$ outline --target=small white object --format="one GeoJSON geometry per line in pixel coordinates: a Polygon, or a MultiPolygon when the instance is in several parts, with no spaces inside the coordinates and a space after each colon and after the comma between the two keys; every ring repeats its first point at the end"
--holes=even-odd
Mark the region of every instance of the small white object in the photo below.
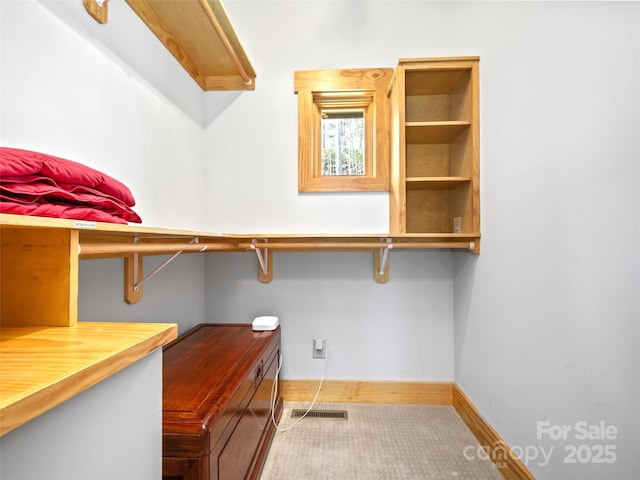
{"type": "Polygon", "coordinates": [[[277,316],[259,316],[254,319],[252,325],[252,329],[255,331],[268,331],[275,330],[278,326],[279,322],[277,316]]]}

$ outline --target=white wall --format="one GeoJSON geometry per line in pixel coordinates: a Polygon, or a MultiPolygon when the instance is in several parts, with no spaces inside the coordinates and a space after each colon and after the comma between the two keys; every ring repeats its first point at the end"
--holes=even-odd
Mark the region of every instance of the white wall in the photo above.
{"type": "MultiPolygon", "coordinates": [[[[4,146],[42,151],[74,160],[102,171],[122,181],[132,190],[137,201],[135,209],[145,224],[154,226],[198,229],[204,225],[204,186],[202,182],[202,128],[135,74],[122,62],[106,54],[100,42],[78,32],[98,24],[87,14],[81,16],[84,25],[75,25],[71,28],[39,3],[31,1],[2,1],[2,45],[0,97],[1,103],[0,143],[4,146]]],[[[81,0],[43,1],[46,6],[84,11],[81,0]]],[[[117,24],[117,16],[110,24],[100,26],[107,30],[117,24]]]]}
{"type": "Polygon", "coordinates": [[[388,232],[388,197],[387,193],[297,194],[297,98],[293,89],[294,70],[330,68],[395,67],[399,50],[389,46],[389,38],[380,34],[385,28],[387,5],[382,2],[367,4],[355,2],[256,2],[231,0],[224,4],[257,74],[256,90],[242,95],[212,121],[207,130],[207,147],[208,219],[211,227],[221,231],[248,232],[357,232],[371,233],[388,232]],[[346,25],[339,15],[353,20],[348,29],[343,29],[346,25]]]}

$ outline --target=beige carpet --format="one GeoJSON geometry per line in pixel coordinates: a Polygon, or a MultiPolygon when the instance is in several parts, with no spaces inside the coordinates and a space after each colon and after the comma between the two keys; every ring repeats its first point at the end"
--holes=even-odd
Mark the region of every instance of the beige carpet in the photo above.
{"type": "MultiPolygon", "coordinates": [[[[276,433],[261,476],[261,480],[314,480],[337,479],[343,480],[414,479],[502,480],[502,476],[489,460],[479,460],[475,454],[479,444],[452,406],[357,404],[353,403],[318,403],[314,409],[323,410],[347,410],[349,419],[323,418],[305,418],[288,431],[276,433]]],[[[309,403],[285,402],[280,428],[285,428],[297,420],[291,418],[291,409],[308,409],[309,403]]]]}

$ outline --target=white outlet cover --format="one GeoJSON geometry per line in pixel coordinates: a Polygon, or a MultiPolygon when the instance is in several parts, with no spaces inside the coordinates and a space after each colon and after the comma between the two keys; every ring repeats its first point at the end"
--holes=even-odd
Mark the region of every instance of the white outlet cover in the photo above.
{"type": "Polygon", "coordinates": [[[462,231],[462,217],[460,216],[456,216],[458,217],[453,217],[453,233],[461,233],[462,231]]]}

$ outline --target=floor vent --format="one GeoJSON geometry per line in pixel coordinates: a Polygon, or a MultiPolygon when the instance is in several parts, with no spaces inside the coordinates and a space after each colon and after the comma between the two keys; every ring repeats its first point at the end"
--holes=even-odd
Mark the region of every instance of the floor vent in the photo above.
{"type": "Polygon", "coordinates": [[[307,417],[316,418],[330,418],[341,419],[348,420],[348,412],[345,410],[311,410],[307,413],[307,409],[293,409],[291,413],[291,418],[307,417]]]}

